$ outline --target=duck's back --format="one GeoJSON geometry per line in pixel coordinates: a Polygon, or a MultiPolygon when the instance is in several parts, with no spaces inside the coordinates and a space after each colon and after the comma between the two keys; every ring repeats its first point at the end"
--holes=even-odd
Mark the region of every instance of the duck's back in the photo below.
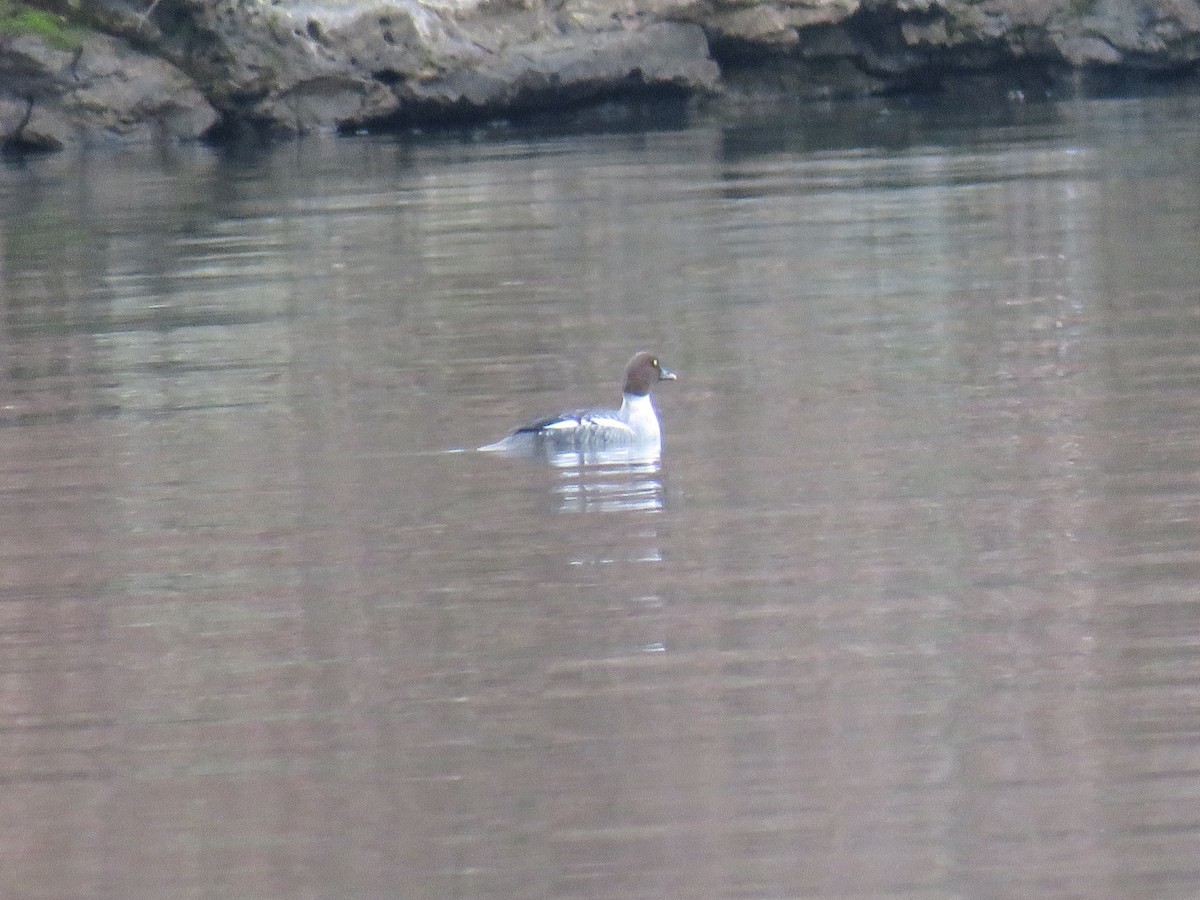
{"type": "Polygon", "coordinates": [[[637,442],[638,436],[628,423],[622,420],[618,411],[610,410],[579,410],[558,415],[546,417],[529,422],[516,429],[500,443],[515,447],[523,444],[534,443],[545,445],[558,449],[589,449],[628,446],[637,442]]]}

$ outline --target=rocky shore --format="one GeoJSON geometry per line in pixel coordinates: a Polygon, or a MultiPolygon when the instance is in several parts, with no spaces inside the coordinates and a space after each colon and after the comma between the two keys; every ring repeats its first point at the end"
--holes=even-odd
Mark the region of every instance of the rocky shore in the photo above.
{"type": "Polygon", "coordinates": [[[561,109],[645,93],[715,96],[767,89],[798,96],[823,97],[937,89],[951,83],[980,77],[1021,85],[1032,79],[1047,90],[1112,78],[1189,79],[1200,73],[1200,0],[423,0],[0,0],[0,146],[11,152],[137,141],[211,139],[246,131],[267,135],[392,128],[416,124],[502,117],[528,111],[561,109]]]}

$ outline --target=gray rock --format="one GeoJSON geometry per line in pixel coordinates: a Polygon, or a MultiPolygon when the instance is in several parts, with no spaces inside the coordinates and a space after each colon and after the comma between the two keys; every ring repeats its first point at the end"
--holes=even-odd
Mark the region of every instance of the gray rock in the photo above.
{"type": "Polygon", "coordinates": [[[570,33],[508,47],[501,54],[489,54],[473,67],[395,83],[394,89],[403,107],[415,104],[422,109],[491,109],[499,112],[541,104],[583,100],[637,87],[672,87],[688,91],[714,90],[720,71],[709,55],[706,39],[698,25],[662,22],[636,30],[619,29],[589,33],[570,33]]]}
{"type": "Polygon", "coordinates": [[[137,142],[150,139],[195,140],[217,121],[217,112],[189,78],[166,61],[132,50],[125,42],[100,33],[89,34],[77,50],[62,49],[34,36],[22,36],[0,46],[0,142],[11,149],[53,150],[74,142],[137,142]]]}
{"type": "Polygon", "coordinates": [[[747,85],[804,96],[832,96],[945,84],[970,73],[1004,72],[1006,67],[1038,67],[1069,84],[1072,71],[1195,72],[1200,65],[1200,0],[811,0],[150,0],[72,0],[73,13],[96,30],[85,35],[78,55],[30,37],[0,41],[0,132],[9,142],[48,147],[81,140],[185,139],[200,136],[216,122],[280,133],[386,126],[465,116],[502,116],[517,110],[560,107],[651,90],[747,96],[747,85]]]}
{"type": "Polygon", "coordinates": [[[606,20],[589,28],[542,5],[464,4],[442,7],[405,0],[369,4],[327,1],[320,4],[283,2],[265,12],[240,7],[202,12],[201,31],[214,34],[218,49],[204,57],[177,48],[190,72],[221,87],[220,103],[227,113],[288,131],[355,128],[381,121],[452,115],[493,115],[543,102],[576,101],[638,87],[710,90],[716,86],[720,70],[711,58],[703,31],[691,23],[606,20]]]}

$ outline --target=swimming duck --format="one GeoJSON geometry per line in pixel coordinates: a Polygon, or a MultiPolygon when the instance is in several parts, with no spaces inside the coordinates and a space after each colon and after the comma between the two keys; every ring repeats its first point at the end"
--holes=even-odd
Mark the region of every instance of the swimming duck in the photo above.
{"type": "Polygon", "coordinates": [[[615,410],[579,410],[534,420],[517,428],[502,440],[479,449],[486,451],[526,452],[533,449],[545,449],[552,452],[573,451],[590,451],[626,448],[656,452],[661,449],[661,424],[651,399],[651,392],[658,382],[676,380],[676,375],[661,365],[657,355],[643,351],[634,355],[626,367],[620,408],[615,410]]]}

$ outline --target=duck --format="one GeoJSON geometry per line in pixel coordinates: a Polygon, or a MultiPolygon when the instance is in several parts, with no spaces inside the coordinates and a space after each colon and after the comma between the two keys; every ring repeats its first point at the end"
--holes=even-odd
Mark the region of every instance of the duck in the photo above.
{"type": "Polygon", "coordinates": [[[639,351],[630,360],[625,369],[621,404],[618,409],[577,410],[533,420],[515,429],[498,442],[484,446],[479,450],[518,453],[543,450],[551,453],[574,452],[586,453],[600,451],[632,449],[642,452],[661,453],[662,430],[658,415],[651,398],[653,389],[660,382],[677,380],[676,374],[662,365],[657,355],[648,351],[639,351]]]}

